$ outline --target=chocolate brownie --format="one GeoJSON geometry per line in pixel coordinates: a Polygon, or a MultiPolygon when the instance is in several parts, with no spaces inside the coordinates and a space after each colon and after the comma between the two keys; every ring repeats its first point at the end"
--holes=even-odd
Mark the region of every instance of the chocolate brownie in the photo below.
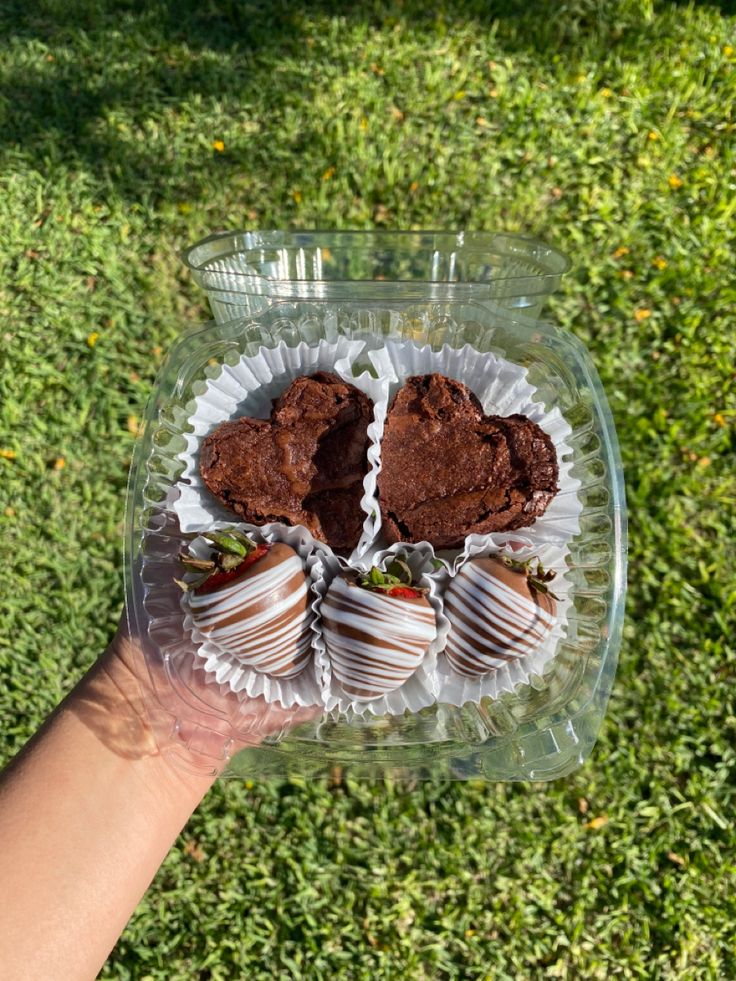
{"type": "Polygon", "coordinates": [[[513,530],[530,525],[544,512],[557,491],[558,465],[552,439],[535,423],[523,415],[485,416],[477,398],[464,384],[438,374],[409,377],[390,405],[381,449],[382,467],[378,483],[384,531],[389,541],[430,542],[438,548],[460,548],[466,535],[513,530]]]}
{"type": "Polygon", "coordinates": [[[366,395],[334,374],[322,371],[295,379],[273,404],[270,420],[242,418],[221,424],[203,442],[200,458],[200,472],[207,488],[222,504],[252,524],[260,525],[277,521],[292,525],[303,524],[315,537],[338,550],[350,550],[357,544],[365,516],[360,507],[363,479],[367,470],[368,426],[372,417],[372,402],[366,395]]]}

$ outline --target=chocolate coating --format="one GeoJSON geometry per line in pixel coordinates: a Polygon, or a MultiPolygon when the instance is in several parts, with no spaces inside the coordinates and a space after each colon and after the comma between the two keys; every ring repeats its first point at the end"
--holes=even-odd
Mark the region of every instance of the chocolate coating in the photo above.
{"type": "Polygon", "coordinates": [[[380,697],[400,687],[419,666],[436,634],[435,612],[424,595],[413,598],[398,598],[359,587],[349,574],[336,577],[328,590],[321,607],[324,641],[334,674],[344,691],[359,701],[380,697]]]}
{"type": "Polygon", "coordinates": [[[485,416],[477,397],[462,383],[438,374],[409,377],[390,405],[381,449],[382,467],[378,483],[384,531],[389,541],[430,542],[437,548],[460,548],[467,535],[512,530],[530,525],[544,512],[557,491],[558,465],[552,439],[535,423],[523,415],[485,416]]]}
{"type": "Polygon", "coordinates": [[[512,570],[497,558],[476,558],[465,563],[451,582],[446,593],[444,611],[451,625],[444,652],[455,671],[468,677],[475,677],[489,673],[507,662],[524,657],[538,648],[554,625],[556,610],[555,600],[549,594],[530,589],[525,573],[512,570]]]}
{"type": "Polygon", "coordinates": [[[372,401],[355,387],[326,371],[296,378],[273,404],[270,420],[243,418],[223,423],[203,441],[199,469],[206,487],[221,503],[252,524],[260,525],[277,521],[292,525],[304,525],[316,538],[339,550],[351,550],[359,540],[365,516],[361,510],[362,482],[367,470],[368,427],[372,413],[372,401]]]}
{"type": "Polygon", "coordinates": [[[312,615],[309,592],[301,560],[291,546],[278,542],[261,558],[245,570],[243,574],[212,592],[187,594],[192,617],[198,630],[218,646],[252,669],[276,677],[293,677],[302,671],[310,656],[312,615]]]}

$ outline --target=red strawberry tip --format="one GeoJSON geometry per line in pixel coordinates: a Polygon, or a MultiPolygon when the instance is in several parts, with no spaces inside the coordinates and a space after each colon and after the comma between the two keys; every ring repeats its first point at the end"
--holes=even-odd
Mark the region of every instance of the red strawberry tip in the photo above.
{"type": "Polygon", "coordinates": [[[407,586],[396,586],[387,591],[387,595],[393,598],[410,599],[414,599],[418,598],[422,595],[421,591],[415,588],[407,586]]]}

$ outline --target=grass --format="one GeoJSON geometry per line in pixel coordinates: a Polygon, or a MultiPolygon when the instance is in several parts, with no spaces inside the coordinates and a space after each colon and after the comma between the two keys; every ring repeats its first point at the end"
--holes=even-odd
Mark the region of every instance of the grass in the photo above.
{"type": "Polygon", "coordinates": [[[110,638],[122,603],[120,552],[126,473],[139,418],[162,354],[183,325],[207,318],[203,298],[184,275],[176,253],[186,244],[219,227],[493,227],[539,233],[569,253],[576,263],[552,312],[590,347],[609,395],[623,449],[631,517],[631,589],[621,666],[605,729],[590,764],[565,781],[547,786],[436,784],[414,786],[219,783],[165,862],[103,972],[104,978],[722,978],[736,975],[735,707],[734,337],[736,26],[732,4],[591,1],[362,4],[157,1],[147,4],[46,0],[31,6],[6,1],[0,8],[0,220],[1,226],[0,519],[5,555],[0,646],[2,758],[15,752],[110,638]]]}

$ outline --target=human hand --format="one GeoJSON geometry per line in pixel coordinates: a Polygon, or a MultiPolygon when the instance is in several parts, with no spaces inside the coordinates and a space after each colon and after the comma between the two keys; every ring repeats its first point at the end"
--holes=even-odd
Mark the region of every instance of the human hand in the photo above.
{"type": "Polygon", "coordinates": [[[197,665],[190,637],[184,631],[181,592],[174,579],[178,572],[177,556],[186,541],[173,514],[166,512],[159,516],[159,527],[145,535],[146,559],[139,574],[142,588],[135,609],[123,614],[117,633],[100,664],[99,684],[92,679],[91,691],[82,706],[88,725],[120,755],[157,755],[186,771],[213,775],[221,771],[234,753],[245,747],[259,745],[265,738],[284,735],[297,726],[321,715],[321,706],[284,708],[279,703],[267,703],[263,697],[250,697],[218,684],[197,665]]]}

